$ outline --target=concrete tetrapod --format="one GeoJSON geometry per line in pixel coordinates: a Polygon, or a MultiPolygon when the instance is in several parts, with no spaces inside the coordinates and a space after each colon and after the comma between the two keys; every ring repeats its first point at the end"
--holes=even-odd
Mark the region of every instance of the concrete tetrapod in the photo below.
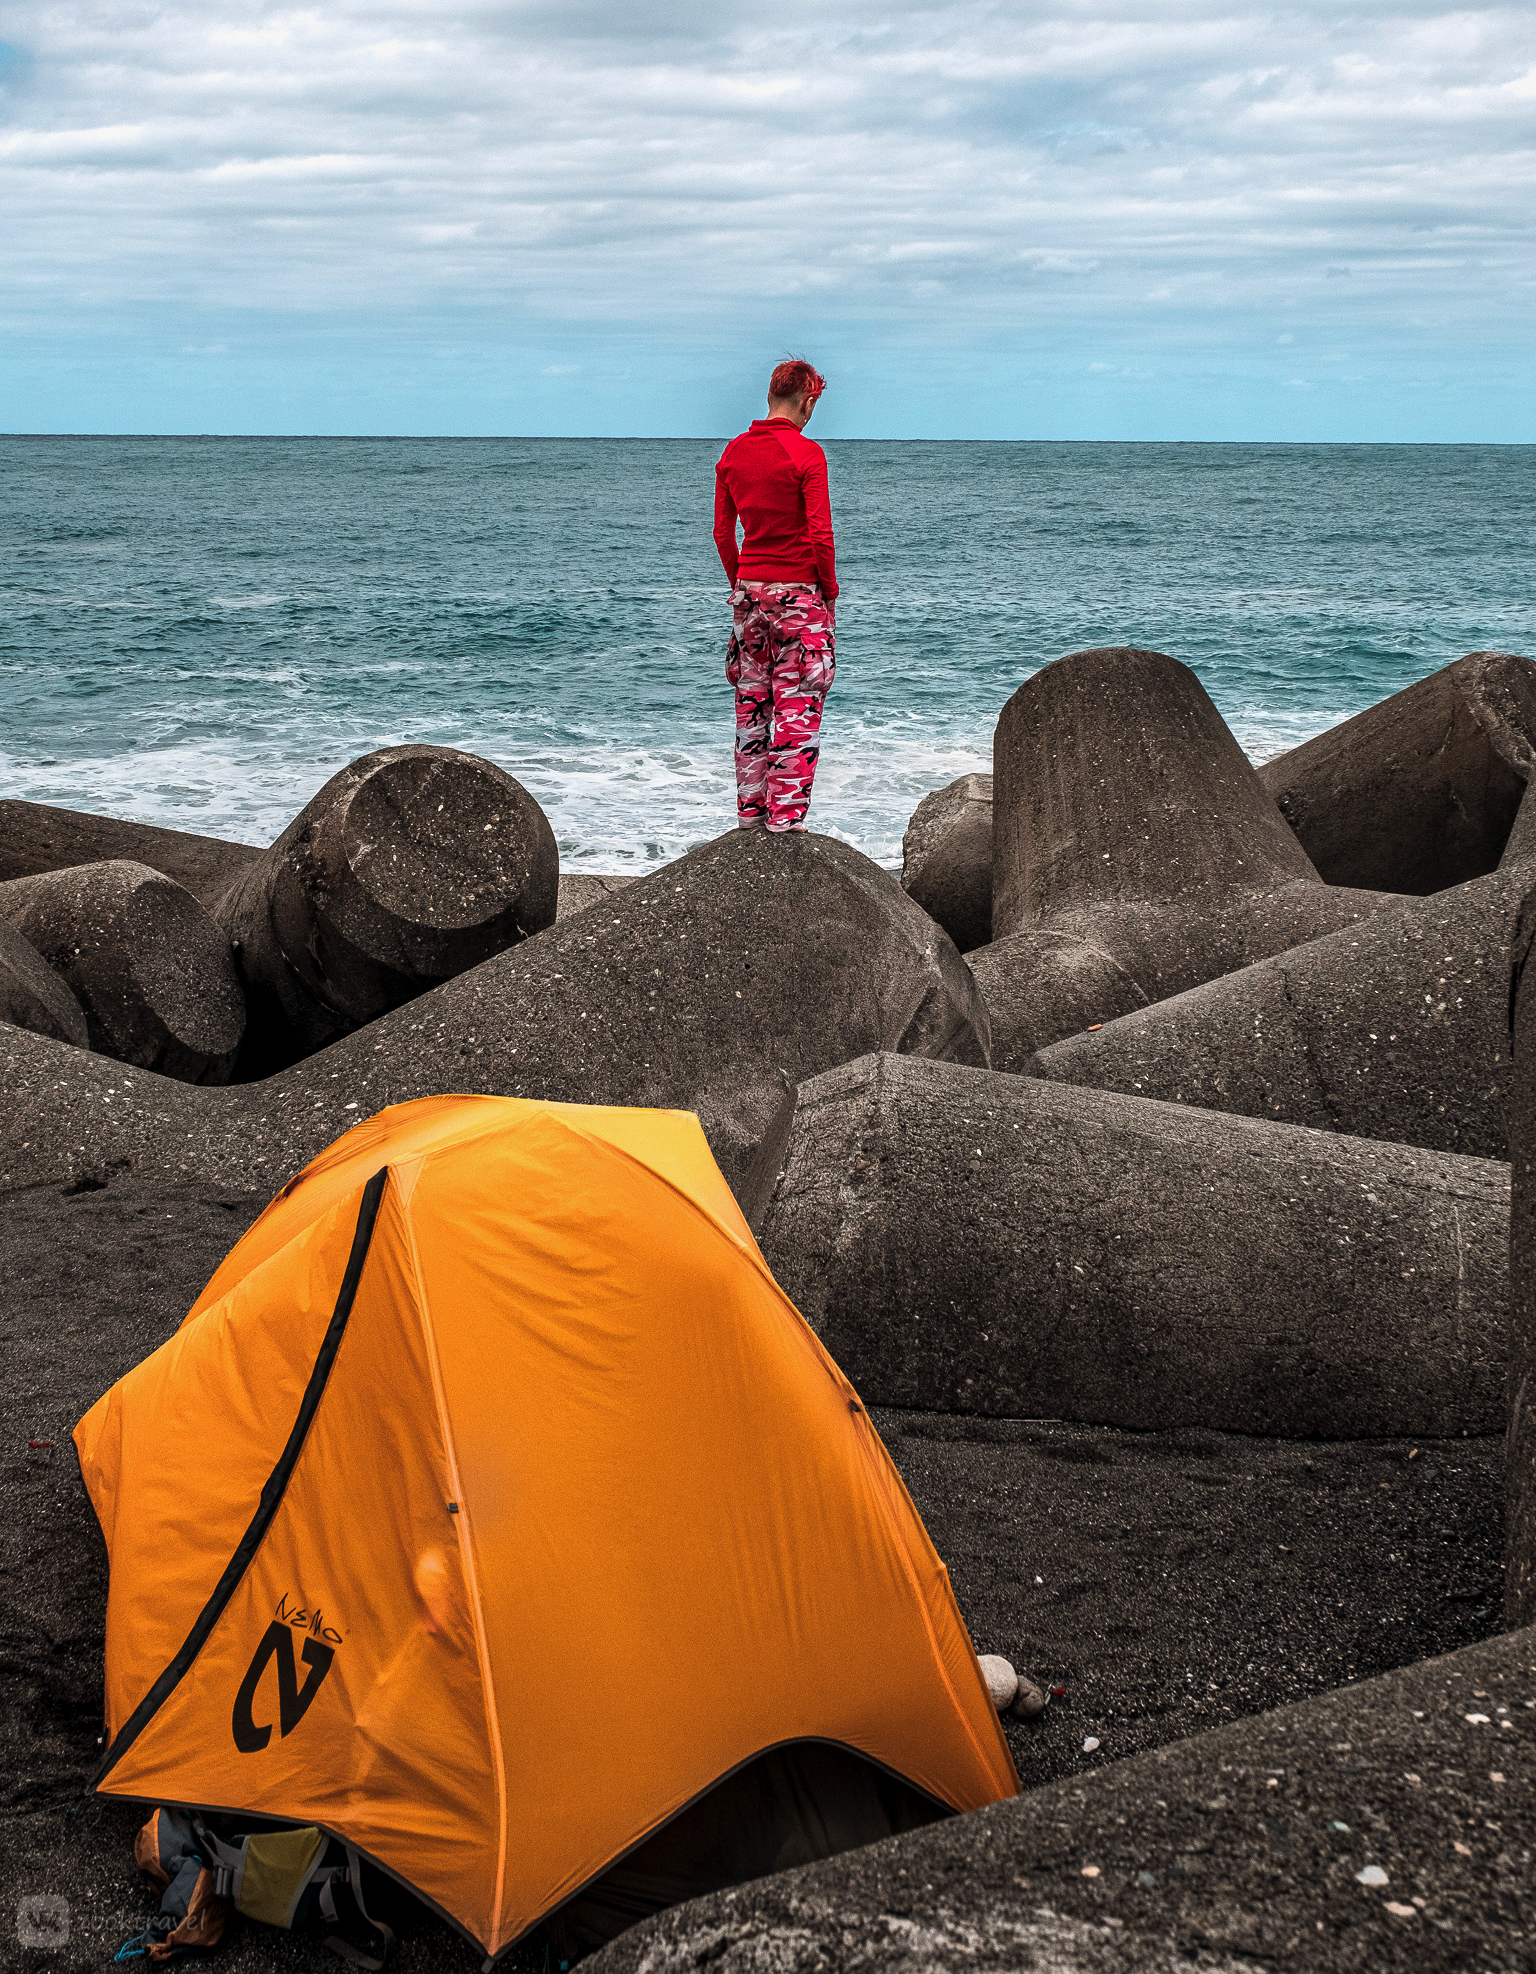
{"type": "Polygon", "coordinates": [[[58,973],[84,1013],[90,1047],[119,1061],[192,1083],[223,1083],[229,1078],[245,1025],[245,1008],[225,939],[206,912],[181,886],[143,864],[122,860],[66,868],[0,884],[0,915],[58,973]]]}
{"type": "Polygon", "coordinates": [[[970,956],[991,1017],[995,1066],[1017,1070],[1033,1050],[1363,918],[1388,901],[1383,894],[1324,886],[1193,672],[1165,654],[1131,648],[1084,651],[1047,666],[1018,689],[1003,709],[994,741],[993,943],[970,956]]]}
{"type": "Polygon", "coordinates": [[[968,970],[945,936],[888,875],[851,847],[815,834],[772,836],[735,830],[614,895],[604,910],[583,912],[468,972],[298,1065],[260,1083],[209,1093],[138,1075],[19,1029],[0,1029],[0,1087],[6,1098],[0,1142],[0,1188],[99,1175],[118,1167],[269,1194],[342,1132],[387,1104],[438,1093],[479,1092],[572,1101],[694,1108],[729,1181],[738,1182],[791,1084],[852,1056],[883,1048],[986,1062],[986,1017],[968,970]]]}
{"type": "Polygon", "coordinates": [[[911,817],[903,837],[902,887],[942,926],[963,954],[984,945],[991,939],[992,833],[993,776],[969,773],[924,797],[911,817]]]}
{"type": "Polygon", "coordinates": [[[0,801],[0,881],[104,861],[126,860],[144,864],[175,880],[203,903],[224,891],[234,877],[262,853],[254,846],[193,833],[13,799],[0,801]]]}
{"type": "MultiPolygon", "coordinates": [[[[1003,1722],[1026,1788],[1209,1730],[1237,1711],[1249,1715],[1478,1640],[1497,1619],[1492,1607],[1467,1598],[1469,1583],[1495,1576],[1502,1545],[1497,1440],[1470,1439],[1429,1449],[1414,1441],[1270,1441],[1198,1431],[1120,1432],[1110,1428],[875,1410],[869,1422],[888,1447],[946,1565],[976,1644],[1069,1688],[1033,1723],[1003,1722]],[[1098,1754],[1080,1752],[1088,1733],[1103,1738],[1098,1754]]],[[[264,1201],[181,1180],[169,1191],[121,1174],[103,1188],[33,1188],[0,1198],[0,1304],[6,1309],[3,1402],[22,1442],[7,1463],[7,1514],[0,1518],[0,1632],[7,1638],[7,1707],[0,1708],[6,1842],[0,1846],[0,1913],[43,1886],[71,1901],[72,1940],[48,1967],[97,1974],[154,1909],[155,1899],[134,1888],[129,1857],[142,1810],[122,1804],[60,1822],[98,1763],[107,1558],[68,1440],[72,1426],[109,1384],[163,1342],[264,1201]]],[[[437,1974],[475,1974],[481,1957],[445,1931],[412,1937],[405,1964],[437,1974]]],[[[229,1951],[234,1974],[252,1974],[320,1949],[249,1930],[229,1951]]]]}
{"type": "Polygon", "coordinates": [[[1536,895],[1534,891],[1525,901],[1516,937],[1516,965],[1510,1003],[1514,1064],[1510,1110],[1510,1154],[1512,1178],[1510,1275],[1511,1317],[1508,1440],[1506,1462],[1506,1519],[1505,1617],[1509,1626],[1536,1623],[1536,965],[1531,964],[1532,943],[1536,938],[1536,895]]]}
{"type": "Polygon", "coordinates": [[[496,765],[453,749],[406,745],[366,755],[333,776],[274,844],[244,869],[211,907],[234,951],[250,1015],[238,1072],[243,1079],[266,1075],[315,1051],[554,922],[559,858],[548,820],[521,784],[496,765]]]}
{"type": "Polygon", "coordinates": [[[778,1175],[764,1207],[765,1184],[744,1189],[761,1249],[778,1279],[868,1403],[1013,1417],[1055,1417],[1144,1429],[1198,1425],[1254,1434],[1307,1437],[1440,1436],[1500,1430],[1505,1405],[1508,1173],[1502,1165],[884,1054],[841,1066],[801,1085],[790,1125],[765,1138],[761,1163],[778,1175]]]}
{"type": "Polygon", "coordinates": [[[1475,652],[1258,768],[1259,778],[1327,883],[1425,895],[1488,873],[1497,867],[1536,760],[1536,661],[1502,652],[1475,652]]]}
{"type": "Polygon", "coordinates": [[[1494,1159],[1507,1158],[1510,1061],[1508,1022],[1512,949],[1523,886],[1518,873],[1497,873],[1421,900],[1403,900],[1369,919],[1042,1050],[1022,1066],[1028,1074],[1062,1082],[1494,1159]]]}
{"type": "Polygon", "coordinates": [[[1054,1974],[1155,1974],[1182,1967],[1224,1974],[1281,1966],[1298,1974],[1393,1973],[1528,1966],[1536,1949],[1536,1888],[1526,1862],[1536,1841],[1529,1726],[1536,1689],[1536,1632],[1520,1631],[1191,1738],[841,1856],[694,1900],[640,1923],[593,1958],[590,1974],[675,1974],[706,1967],[714,1974],[920,1973],[1005,1969],[1054,1974]]]}
{"type": "Polygon", "coordinates": [[[90,1047],[85,1018],[71,990],[23,936],[0,917],[0,1020],[82,1048],[90,1047]]]}

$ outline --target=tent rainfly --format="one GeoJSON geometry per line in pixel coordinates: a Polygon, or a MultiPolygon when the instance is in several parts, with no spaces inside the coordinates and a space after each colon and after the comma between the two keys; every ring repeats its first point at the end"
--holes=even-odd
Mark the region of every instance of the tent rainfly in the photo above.
{"type": "Polygon", "coordinates": [[[94,1786],[106,1796],[313,1823],[351,1843],[495,1957],[542,1920],[573,1945],[593,1945],[666,1904],[1013,1795],[1018,1782],[944,1568],[858,1396],[773,1280],[691,1113],[452,1096],[390,1108],[346,1134],[291,1182],[226,1258],[174,1337],[108,1391],[75,1430],[81,1466],[111,1557],[106,1656],[107,1751],[94,1786]]]}

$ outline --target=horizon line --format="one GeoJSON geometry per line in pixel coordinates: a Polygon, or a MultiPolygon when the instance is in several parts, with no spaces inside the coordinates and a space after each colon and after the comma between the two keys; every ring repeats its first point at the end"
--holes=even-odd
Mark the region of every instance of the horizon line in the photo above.
{"type": "MultiPolygon", "coordinates": [[[[485,434],[440,434],[289,432],[121,432],[0,430],[0,440],[192,440],[197,441],[379,443],[612,443],[707,444],[725,441],[731,433],[701,435],[497,433],[485,434]]],[[[1085,446],[1173,446],[1307,448],[1318,447],[1536,449],[1536,440],[1316,438],[1312,439],[1212,438],[1070,438],[880,437],[837,435],[826,441],[833,444],[916,444],[1085,446]]]]}

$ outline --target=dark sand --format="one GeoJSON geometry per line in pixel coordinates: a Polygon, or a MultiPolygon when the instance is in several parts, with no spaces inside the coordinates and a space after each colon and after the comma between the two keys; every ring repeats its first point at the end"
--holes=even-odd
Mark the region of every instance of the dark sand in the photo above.
{"type": "MultiPolygon", "coordinates": [[[[1285,1443],[1195,1431],[1169,1434],[883,1411],[875,1416],[949,1570],[979,1651],[1001,1651],[1042,1680],[1067,1686],[1039,1724],[1007,1730],[1026,1789],[1489,1637],[1499,1627],[1501,1442],[1490,1438],[1426,1444],[1412,1460],[1409,1442],[1285,1443]]],[[[4,1827],[0,1831],[0,1966],[99,1970],[154,1910],[130,1863],[136,1809],[90,1804],[71,1814],[97,1753],[106,1562],[67,1438],[76,1419],[115,1378],[165,1338],[262,1202],[213,1190],[169,1195],[121,1181],[73,1196],[62,1220],[56,1189],[0,1197],[0,1306],[4,1309],[5,1516],[0,1526],[0,1631],[9,1704],[0,1718],[4,1827]],[[70,1900],[70,1944],[56,1951],[20,1950],[13,1926],[19,1898],[52,1892],[70,1900]],[[54,1452],[27,1452],[27,1440],[50,1438],[54,1452]]],[[[234,1974],[257,1968],[337,1968],[319,1941],[249,1927],[217,1963],[234,1974]]],[[[479,1956],[437,1922],[426,1919],[403,1939],[392,1967],[469,1971],[479,1956]]],[[[174,1449],[196,1487],[197,1447],[174,1449]]]]}
{"type": "Polygon", "coordinates": [[[1138,1974],[1478,1974],[1531,1969],[1536,1939],[1536,1798],[1530,1754],[1536,1735],[1536,1631],[1527,1629],[1046,1786],[970,1815],[680,1906],[626,1932],[591,1964],[591,1974],[830,1974],[830,1969],[906,1974],[1138,1974]]]}

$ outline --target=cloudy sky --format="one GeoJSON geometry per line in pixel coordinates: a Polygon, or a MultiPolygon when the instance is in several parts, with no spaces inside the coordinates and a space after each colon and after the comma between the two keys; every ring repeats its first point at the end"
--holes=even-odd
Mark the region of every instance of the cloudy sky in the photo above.
{"type": "Polygon", "coordinates": [[[0,7],[0,430],[722,434],[737,425],[765,367],[791,347],[814,356],[834,381],[816,428],[834,436],[1536,440],[1530,361],[1536,294],[1536,8],[1338,2],[1249,7],[1227,0],[1040,0],[1027,6],[620,0],[508,5],[461,0],[200,0],[196,7],[79,0],[0,7]]]}

